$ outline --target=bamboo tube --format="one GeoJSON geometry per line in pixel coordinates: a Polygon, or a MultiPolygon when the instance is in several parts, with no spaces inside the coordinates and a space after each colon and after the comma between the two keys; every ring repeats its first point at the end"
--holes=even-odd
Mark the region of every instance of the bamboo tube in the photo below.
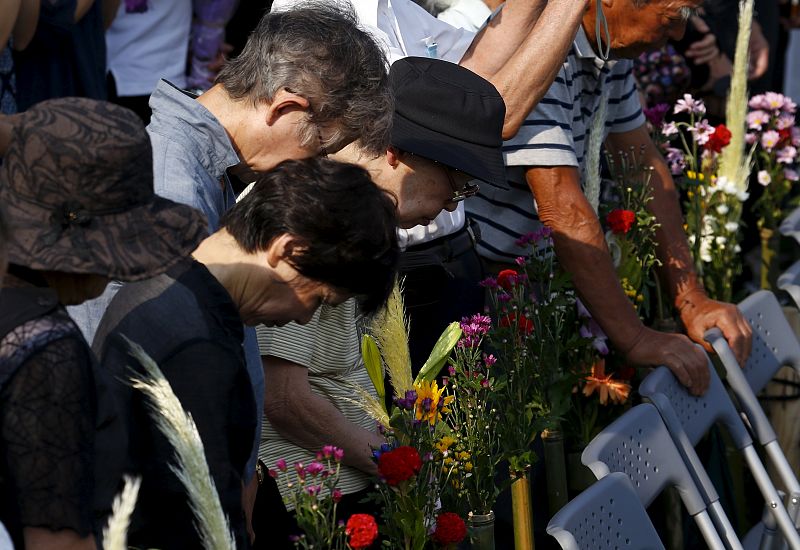
{"type": "Polygon", "coordinates": [[[544,453],[545,467],[547,475],[548,512],[551,517],[568,503],[567,485],[566,462],[562,432],[558,429],[542,431],[542,438],[544,453]]]}
{"type": "Polygon", "coordinates": [[[527,473],[516,479],[511,486],[515,550],[534,550],[534,546],[530,484],[527,473]]]}

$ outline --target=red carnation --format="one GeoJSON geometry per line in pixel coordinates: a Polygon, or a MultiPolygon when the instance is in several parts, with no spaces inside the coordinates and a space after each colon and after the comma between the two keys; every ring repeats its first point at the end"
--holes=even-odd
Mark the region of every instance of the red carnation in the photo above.
{"type": "Polygon", "coordinates": [[[518,274],[515,270],[511,269],[505,269],[499,272],[497,277],[497,281],[498,285],[508,291],[510,291],[515,284],[517,283],[518,279],[518,274]]]}
{"type": "Polygon", "coordinates": [[[615,209],[608,214],[606,220],[614,234],[624,234],[628,232],[634,224],[636,217],[634,212],[630,210],[619,209],[615,209]]]}
{"type": "Polygon", "coordinates": [[[422,464],[420,456],[418,452],[415,448],[408,446],[400,446],[393,450],[382,453],[378,460],[378,468],[380,476],[391,486],[395,486],[402,482],[407,480],[419,473],[422,464]]]}
{"type": "Polygon", "coordinates": [[[518,319],[516,313],[511,313],[500,318],[499,323],[500,327],[509,327],[516,323],[519,332],[522,334],[530,334],[534,329],[534,323],[524,315],[520,314],[518,319]]]}
{"type": "Polygon", "coordinates": [[[373,515],[359,513],[351,515],[346,524],[345,532],[349,537],[348,543],[352,548],[357,550],[369,547],[375,540],[378,534],[378,530],[376,522],[373,515]]]}
{"type": "Polygon", "coordinates": [[[731,137],[731,133],[723,123],[715,127],[714,133],[713,131],[704,147],[708,150],[720,153],[723,147],[727,146],[730,142],[731,137]]]}
{"type": "Polygon", "coordinates": [[[457,544],[461,542],[467,535],[466,525],[462,518],[457,514],[452,512],[446,512],[441,514],[437,517],[435,530],[432,535],[433,540],[440,545],[445,546],[457,544]]]}

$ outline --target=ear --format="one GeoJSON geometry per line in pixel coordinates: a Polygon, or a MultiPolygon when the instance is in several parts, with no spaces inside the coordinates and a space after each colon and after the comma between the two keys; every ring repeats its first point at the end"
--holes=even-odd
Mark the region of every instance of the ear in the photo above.
{"type": "Polygon", "coordinates": [[[305,112],[311,110],[310,102],[305,98],[282,87],[276,94],[271,102],[267,103],[266,121],[268,125],[273,125],[281,115],[297,111],[305,112]]]}
{"type": "Polygon", "coordinates": [[[302,251],[305,247],[299,243],[295,236],[285,233],[272,240],[265,251],[267,263],[273,272],[276,279],[285,282],[290,280],[299,275],[297,271],[288,260],[302,251]]]}
{"type": "Polygon", "coordinates": [[[394,169],[402,162],[406,154],[402,151],[395,147],[390,145],[387,149],[386,158],[388,164],[394,169]]]}

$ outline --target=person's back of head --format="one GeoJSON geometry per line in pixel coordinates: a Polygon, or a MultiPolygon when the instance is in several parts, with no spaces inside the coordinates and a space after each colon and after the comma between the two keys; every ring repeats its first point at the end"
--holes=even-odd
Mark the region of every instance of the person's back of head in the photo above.
{"type": "Polygon", "coordinates": [[[300,274],[360,298],[362,309],[368,313],[375,311],[385,302],[394,284],[399,250],[396,233],[397,222],[395,204],[388,194],[377,187],[363,168],[322,158],[314,158],[301,161],[285,161],[271,171],[261,175],[250,192],[225,214],[220,223],[248,254],[267,249],[271,241],[282,234],[292,235],[299,243],[289,261],[300,274]]]}
{"type": "Polygon", "coordinates": [[[329,125],[335,131],[325,145],[328,150],[336,150],[359,138],[366,149],[377,154],[383,151],[388,142],[391,123],[392,99],[388,84],[387,63],[384,53],[369,34],[358,28],[355,14],[341,6],[309,1],[287,11],[267,13],[250,36],[242,53],[226,63],[216,80],[232,98],[254,102],[271,101],[278,90],[285,89],[306,98],[310,104],[309,120],[302,130],[303,142],[312,142],[317,136],[315,125],[329,125]]]}

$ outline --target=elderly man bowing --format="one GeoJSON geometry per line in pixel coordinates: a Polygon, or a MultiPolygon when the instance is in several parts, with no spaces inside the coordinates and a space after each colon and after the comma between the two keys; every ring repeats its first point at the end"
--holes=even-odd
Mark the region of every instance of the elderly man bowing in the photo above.
{"type": "Polygon", "coordinates": [[[664,44],[668,38],[680,39],[684,33],[688,17],[702,3],[697,0],[600,0],[586,12],[572,48],[549,91],[530,114],[518,135],[503,146],[512,187],[508,190],[485,188],[467,208],[468,214],[483,224],[483,240],[479,245],[479,253],[490,262],[510,262],[519,254],[514,240],[542,223],[553,230],[555,248],[563,267],[571,273],[579,295],[617,349],[624,353],[630,363],[640,365],[667,365],[694,394],[704,393],[709,381],[706,360],[692,341],[703,343],[703,334],[712,327],[720,328],[741,361],[747,358],[751,343],[751,329],[735,306],[710,300],[694,270],[682,223],[677,194],[669,169],[646,131],[629,59],[664,44]],[[581,190],[581,176],[585,166],[587,139],[594,118],[598,115],[602,102],[608,106],[603,133],[604,143],[611,152],[644,146],[643,163],[653,166],[651,210],[660,225],[656,236],[659,257],[663,264],[662,276],[689,336],[660,333],[644,326],[629,304],[617,279],[597,215],[581,190]],[[598,10],[606,13],[608,32],[597,37],[596,25],[598,10]]]}

